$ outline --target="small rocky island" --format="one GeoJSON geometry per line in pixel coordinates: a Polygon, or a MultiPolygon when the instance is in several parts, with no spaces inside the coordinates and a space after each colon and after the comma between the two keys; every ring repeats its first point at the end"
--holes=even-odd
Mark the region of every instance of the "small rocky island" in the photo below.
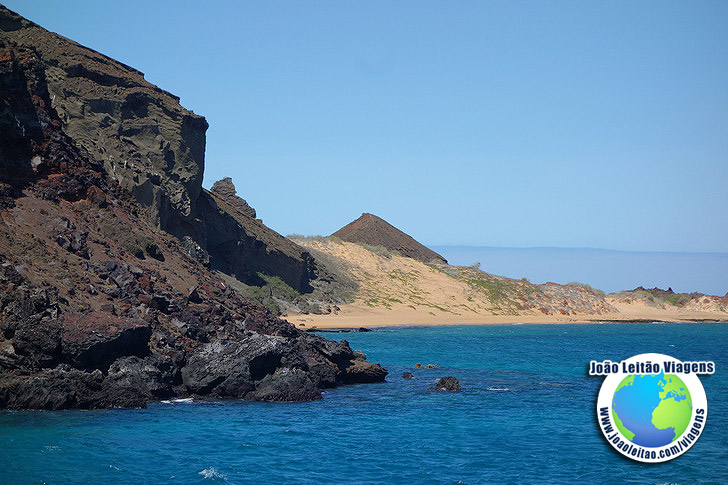
{"type": "Polygon", "coordinates": [[[272,280],[304,296],[333,279],[308,251],[266,227],[226,179],[208,191],[202,188],[206,120],[180,106],[177,97],[147,82],[141,72],[51,32],[0,6],[0,280],[0,408],[37,409],[143,407],[148,400],[193,396],[270,401],[321,400],[321,390],[341,384],[382,382],[388,372],[342,341],[336,342],[299,330],[238,290],[272,280]]]}

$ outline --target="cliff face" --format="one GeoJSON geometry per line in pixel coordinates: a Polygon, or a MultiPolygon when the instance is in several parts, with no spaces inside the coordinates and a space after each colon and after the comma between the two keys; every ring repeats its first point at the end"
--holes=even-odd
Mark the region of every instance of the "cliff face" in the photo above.
{"type": "MultiPolygon", "coordinates": [[[[387,372],[351,349],[346,342],[333,342],[302,332],[231,289],[208,266],[219,265],[224,243],[236,246],[241,257],[257,244],[262,266],[276,250],[262,240],[270,230],[264,227],[249,240],[241,239],[249,234],[237,219],[218,206],[213,195],[200,188],[205,121],[179,107],[172,96],[145,83],[138,72],[52,34],[0,7],[0,408],[90,408],[143,406],[147,400],[189,395],[276,401],[321,399],[321,389],[343,383],[382,381],[387,372]],[[117,165],[121,153],[138,155],[146,165],[117,165]],[[148,133],[160,143],[156,158],[148,133]],[[82,111],[71,117],[74,106],[82,111]]],[[[302,287],[313,263],[307,260],[284,275],[302,287]]],[[[229,261],[229,271],[249,277],[257,268],[241,259],[229,261]]],[[[275,260],[287,268],[287,260],[275,260]]]]}
{"type": "Polygon", "coordinates": [[[211,192],[204,190],[200,200],[205,217],[207,245],[213,252],[213,268],[235,276],[242,281],[262,284],[257,273],[277,276],[294,288],[303,293],[312,291],[311,281],[317,278],[323,270],[306,250],[267,227],[260,221],[249,215],[252,210],[245,201],[236,196],[234,186],[229,182],[232,191],[220,192],[220,186],[211,192]]]}
{"type": "Polygon", "coordinates": [[[206,120],[181,107],[178,98],[145,81],[143,73],[51,32],[2,8],[3,37],[18,47],[33,51],[44,74],[52,109],[56,111],[66,134],[95,159],[102,162],[107,173],[138,200],[160,227],[177,234],[196,212],[196,201],[200,194],[204,162],[206,120]]]}
{"type": "Polygon", "coordinates": [[[0,6],[0,25],[3,39],[15,50],[33,52],[38,72],[42,73],[50,109],[54,110],[63,132],[92,159],[102,164],[105,172],[138,201],[146,215],[160,228],[182,239],[189,238],[210,255],[212,265],[250,284],[257,283],[257,270],[278,276],[300,292],[310,291],[310,280],[315,274],[314,261],[301,250],[284,243],[261,252],[261,245],[279,242],[272,231],[261,224],[250,224],[256,216],[243,220],[223,215],[216,199],[202,189],[207,121],[179,105],[179,98],[147,82],[141,72],[56,34],[52,33],[0,6]],[[230,233],[240,236],[234,255],[230,255],[230,233]]]}

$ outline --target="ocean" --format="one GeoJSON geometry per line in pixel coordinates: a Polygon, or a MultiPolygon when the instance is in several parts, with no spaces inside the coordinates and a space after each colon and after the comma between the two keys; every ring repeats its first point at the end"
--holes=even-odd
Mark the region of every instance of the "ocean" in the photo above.
{"type": "Polygon", "coordinates": [[[390,370],[387,383],[349,386],[325,391],[323,402],[278,404],[242,402],[175,403],[151,402],[147,409],[90,411],[0,411],[0,483],[353,483],[426,483],[459,484],[500,483],[727,483],[728,477],[728,324],[680,324],[503,325],[390,328],[364,333],[325,334],[328,338],[344,339],[390,370]],[[589,360],[620,360],[645,352],[668,354],[682,360],[714,360],[716,374],[701,377],[709,405],[706,428],[696,444],[682,456],[662,464],[644,464],[625,459],[609,446],[596,424],[595,404],[602,377],[587,377],[589,360]],[[458,393],[427,392],[438,378],[450,375],[457,377],[465,389],[458,393]],[[412,369],[416,363],[440,365],[434,369],[412,369]],[[413,372],[415,379],[403,380],[403,371],[413,372]]]}

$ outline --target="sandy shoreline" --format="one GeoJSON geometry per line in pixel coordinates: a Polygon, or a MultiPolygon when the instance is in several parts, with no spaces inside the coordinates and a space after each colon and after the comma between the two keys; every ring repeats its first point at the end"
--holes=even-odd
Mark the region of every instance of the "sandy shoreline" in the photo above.
{"type": "Polygon", "coordinates": [[[701,322],[728,322],[728,316],[712,312],[667,310],[651,308],[645,305],[633,304],[616,305],[620,313],[565,315],[512,315],[456,314],[442,313],[433,315],[428,312],[409,309],[393,309],[369,308],[354,304],[343,306],[340,312],[328,315],[298,314],[289,315],[284,318],[300,329],[320,328],[324,329],[339,328],[419,326],[438,325],[478,325],[501,324],[555,324],[572,323],[576,324],[610,322],[701,322]]]}

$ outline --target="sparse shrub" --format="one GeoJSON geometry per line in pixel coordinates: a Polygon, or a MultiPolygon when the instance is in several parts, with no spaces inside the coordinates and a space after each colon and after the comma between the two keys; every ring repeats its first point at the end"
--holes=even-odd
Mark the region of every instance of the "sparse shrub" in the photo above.
{"type": "Polygon", "coordinates": [[[683,293],[677,293],[665,298],[665,301],[675,306],[683,306],[687,304],[691,299],[691,295],[683,293]]]}
{"type": "Polygon", "coordinates": [[[296,240],[301,241],[330,241],[339,244],[343,244],[343,240],[336,236],[309,235],[294,234],[290,234],[285,237],[295,242],[296,240]]]}
{"type": "Polygon", "coordinates": [[[570,282],[565,286],[579,287],[584,289],[594,294],[603,298],[607,295],[605,292],[599,289],[594,288],[591,286],[587,284],[578,282],[570,282]]]}
{"type": "Polygon", "coordinates": [[[379,245],[372,245],[364,243],[356,243],[366,249],[378,255],[388,259],[391,259],[392,256],[401,256],[397,251],[389,250],[389,249],[379,245]]]}
{"type": "Polygon", "coordinates": [[[119,219],[110,218],[101,224],[100,229],[103,235],[117,243],[124,249],[139,259],[143,259],[147,256],[160,261],[164,261],[164,256],[157,244],[151,238],[136,231],[129,225],[118,220],[119,219]]]}
{"type": "Polygon", "coordinates": [[[282,310],[277,302],[273,297],[271,293],[270,288],[266,287],[249,286],[240,292],[245,297],[256,301],[271,311],[271,313],[278,316],[282,314],[282,310]]]}
{"type": "Polygon", "coordinates": [[[287,301],[295,301],[302,296],[299,292],[290,286],[278,276],[272,276],[258,271],[257,276],[267,283],[262,288],[268,289],[270,295],[287,301]]]}

